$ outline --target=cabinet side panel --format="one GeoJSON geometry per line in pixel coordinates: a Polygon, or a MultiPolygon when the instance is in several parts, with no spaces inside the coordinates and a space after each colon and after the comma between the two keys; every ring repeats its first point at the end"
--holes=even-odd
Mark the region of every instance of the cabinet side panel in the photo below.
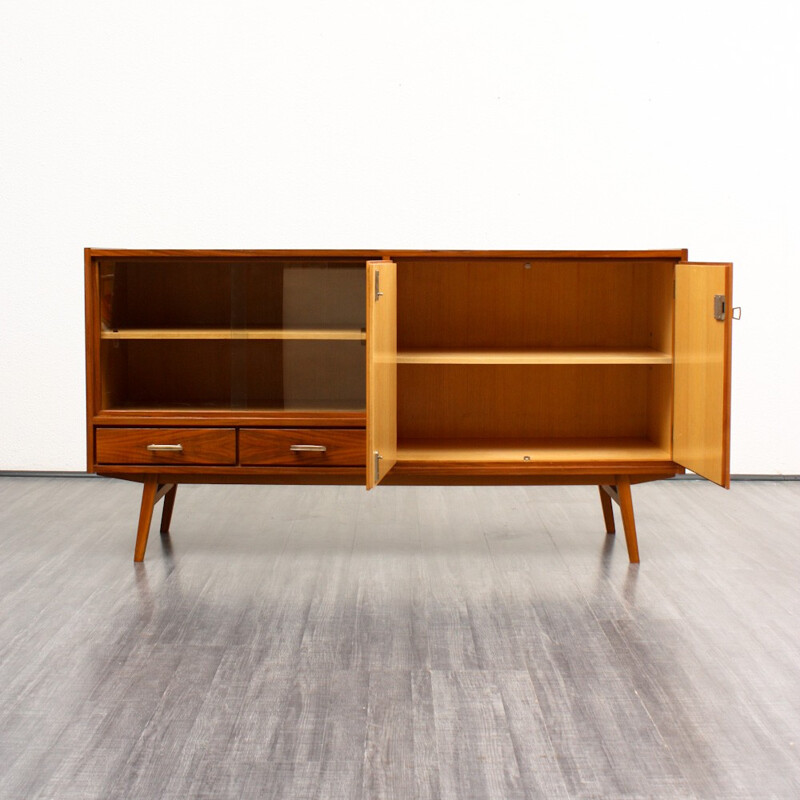
{"type": "Polygon", "coordinates": [[[647,438],[661,449],[669,453],[672,452],[673,406],[673,364],[650,366],[648,373],[648,417],[647,438]]]}
{"type": "Polygon", "coordinates": [[[99,315],[97,307],[98,295],[96,281],[96,274],[90,248],[85,248],[84,253],[85,320],[85,362],[86,382],[87,472],[95,472],[94,429],[92,420],[98,408],[99,384],[99,376],[97,368],[97,362],[99,346],[99,315]]]}
{"type": "Polygon", "coordinates": [[[648,309],[650,342],[649,346],[661,352],[673,354],[674,293],[675,262],[653,262],[648,271],[648,283],[647,294],[644,302],[648,309]]]}
{"type": "MultiPolygon", "coordinates": [[[[649,284],[646,298],[649,314],[650,347],[660,352],[672,355],[674,351],[674,297],[675,263],[671,261],[653,262],[648,274],[649,284]]],[[[648,439],[670,454],[672,450],[673,412],[673,383],[674,375],[673,364],[650,368],[648,376],[648,439]]]]}
{"type": "Polygon", "coordinates": [[[675,461],[690,470],[722,486],[729,487],[731,335],[732,268],[730,264],[703,264],[681,263],[676,266],[675,355],[675,414],[673,452],[675,461]],[[724,295],[726,306],[723,320],[715,319],[715,295],[724,295]]]}

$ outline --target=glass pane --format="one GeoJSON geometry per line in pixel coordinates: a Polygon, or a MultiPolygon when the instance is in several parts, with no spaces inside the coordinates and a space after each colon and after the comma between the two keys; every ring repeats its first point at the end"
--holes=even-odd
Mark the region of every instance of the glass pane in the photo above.
{"type": "Polygon", "coordinates": [[[365,407],[365,347],[362,341],[332,340],[258,340],[246,342],[247,384],[247,408],[255,410],[336,411],[363,411],[365,407]]]}
{"type": "Polygon", "coordinates": [[[213,329],[230,329],[232,321],[231,312],[231,267],[230,263],[168,260],[119,262],[101,266],[101,291],[111,295],[109,312],[111,327],[116,329],[185,330],[207,331],[213,329]]]}
{"type": "Polygon", "coordinates": [[[318,261],[274,261],[244,264],[242,272],[246,339],[244,344],[246,379],[240,405],[250,409],[324,410],[364,411],[365,406],[365,267],[363,262],[345,263],[318,261]]]}
{"type": "Polygon", "coordinates": [[[231,407],[232,342],[231,265],[227,263],[183,260],[132,260],[101,263],[99,269],[102,409],[188,408],[212,409],[231,407]]]}
{"type": "Polygon", "coordinates": [[[220,261],[193,259],[135,259],[99,264],[101,335],[102,408],[159,408],[172,409],[329,410],[365,410],[365,263],[236,259],[220,261]]]}

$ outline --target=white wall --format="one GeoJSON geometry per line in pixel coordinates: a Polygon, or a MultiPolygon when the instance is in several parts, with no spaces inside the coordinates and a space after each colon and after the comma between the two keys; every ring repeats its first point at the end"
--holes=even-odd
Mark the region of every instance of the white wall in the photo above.
{"type": "Polygon", "coordinates": [[[800,222],[798,146],[800,139],[800,3],[788,2],[505,2],[319,2],[7,0],[0,4],[0,383],[0,469],[79,470],[84,468],[82,247],[688,248],[694,259],[731,260],[735,265],[735,302],[745,309],[734,330],[733,473],[800,473],[800,363],[800,222]]]}

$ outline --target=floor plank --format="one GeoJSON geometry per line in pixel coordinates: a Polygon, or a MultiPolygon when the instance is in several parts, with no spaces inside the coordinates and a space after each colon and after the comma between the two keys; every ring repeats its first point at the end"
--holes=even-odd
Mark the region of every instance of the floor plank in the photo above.
{"type": "Polygon", "coordinates": [[[798,690],[800,593],[799,482],[735,482],[729,493],[701,481],[675,481],[633,487],[642,564],[629,566],[623,537],[606,535],[595,487],[389,487],[369,493],[358,487],[181,486],[169,537],[152,532],[145,564],[131,564],[139,486],[104,479],[0,478],[0,798],[56,798],[316,798],[440,800],[538,798],[792,798],[800,797],[800,694],[798,690]]]}

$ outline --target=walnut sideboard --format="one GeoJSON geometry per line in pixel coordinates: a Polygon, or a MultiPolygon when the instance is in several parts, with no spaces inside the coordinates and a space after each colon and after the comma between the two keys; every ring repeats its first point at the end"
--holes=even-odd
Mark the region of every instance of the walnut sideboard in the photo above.
{"type": "Polygon", "coordinates": [[[133,559],[143,560],[155,502],[164,497],[161,532],[168,532],[179,483],[256,483],[429,484],[583,484],[599,486],[606,532],[614,533],[613,499],[620,507],[630,562],[639,562],[630,485],[692,471],[728,488],[731,349],[731,264],[691,263],[686,250],[616,251],[154,250],[89,249],[85,250],[88,471],[144,484],[133,559]]]}

